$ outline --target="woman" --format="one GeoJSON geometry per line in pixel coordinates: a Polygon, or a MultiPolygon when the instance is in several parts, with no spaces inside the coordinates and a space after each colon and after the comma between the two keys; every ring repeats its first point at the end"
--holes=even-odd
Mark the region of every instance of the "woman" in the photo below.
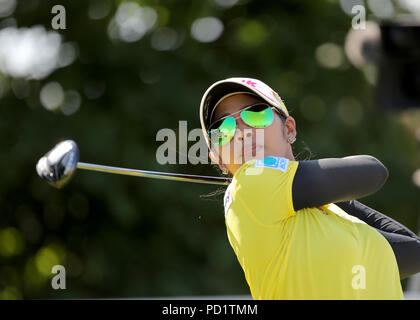
{"type": "Polygon", "coordinates": [[[400,280],[420,271],[420,239],[403,225],[355,200],[372,194],[382,187],[388,176],[388,171],[381,162],[372,156],[364,155],[304,161],[295,161],[291,146],[296,138],[296,124],[278,94],[260,80],[246,78],[230,78],[215,83],[204,93],[200,108],[200,120],[210,151],[209,156],[226,173],[232,174],[233,178],[225,193],[224,204],[228,238],[242,268],[254,299],[404,299],[400,280]]]}

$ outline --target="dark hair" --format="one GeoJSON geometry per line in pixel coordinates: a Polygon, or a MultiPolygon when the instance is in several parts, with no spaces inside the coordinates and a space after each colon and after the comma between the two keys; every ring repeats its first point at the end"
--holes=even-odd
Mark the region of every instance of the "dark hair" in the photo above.
{"type": "Polygon", "coordinates": [[[274,108],[274,109],[280,117],[283,123],[284,124],[287,118],[288,117],[284,114],[285,113],[276,108],[274,108]]]}

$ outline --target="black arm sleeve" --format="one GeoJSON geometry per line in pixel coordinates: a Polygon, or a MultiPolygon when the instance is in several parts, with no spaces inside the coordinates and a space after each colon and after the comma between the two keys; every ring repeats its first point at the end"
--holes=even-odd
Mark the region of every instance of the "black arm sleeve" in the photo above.
{"type": "Polygon", "coordinates": [[[363,204],[356,200],[350,200],[350,201],[334,203],[349,214],[356,217],[379,230],[386,232],[398,234],[409,237],[413,238],[418,239],[417,235],[406,227],[398,222],[382,213],[363,204]]]}
{"type": "Polygon", "coordinates": [[[420,239],[416,234],[400,223],[382,213],[375,210],[363,204],[356,200],[336,203],[337,205],[349,214],[356,217],[365,222],[369,225],[377,229],[389,242],[394,252],[398,265],[401,279],[406,278],[416,273],[420,272],[420,239]]]}
{"type": "Polygon", "coordinates": [[[292,192],[293,204],[295,211],[305,208],[312,207],[318,207],[326,204],[351,200],[365,197],[378,191],[383,185],[388,177],[388,171],[384,165],[374,157],[367,155],[357,155],[341,158],[329,158],[316,160],[300,161],[292,185],[292,192]]]}
{"type": "Polygon", "coordinates": [[[416,239],[399,234],[391,233],[380,230],[378,230],[389,242],[394,252],[397,262],[399,268],[400,278],[404,279],[413,275],[420,272],[420,239],[416,239]]]}

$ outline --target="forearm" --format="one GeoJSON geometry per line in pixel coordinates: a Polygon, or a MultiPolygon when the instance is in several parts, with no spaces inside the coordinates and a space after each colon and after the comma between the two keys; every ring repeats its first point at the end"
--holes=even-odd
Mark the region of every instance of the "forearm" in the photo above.
{"type": "Polygon", "coordinates": [[[420,239],[402,235],[394,233],[387,232],[377,229],[379,233],[380,233],[384,236],[391,246],[394,252],[398,266],[401,280],[413,275],[420,272],[420,239]]]}
{"type": "Polygon", "coordinates": [[[295,211],[309,207],[318,207],[326,204],[351,200],[365,197],[374,193],[382,187],[388,176],[388,171],[384,165],[377,159],[371,156],[365,155],[357,155],[341,158],[329,158],[316,160],[300,161],[295,175],[292,187],[293,203],[295,211]]]}
{"type": "Polygon", "coordinates": [[[378,211],[363,204],[357,200],[349,200],[351,201],[340,202],[334,203],[349,214],[356,217],[365,222],[369,225],[385,232],[387,232],[399,234],[417,239],[419,239],[417,235],[409,229],[395,220],[378,211]]]}
{"type": "Polygon", "coordinates": [[[399,269],[401,280],[419,272],[420,272],[420,238],[412,231],[398,222],[382,213],[363,204],[356,200],[352,200],[350,201],[336,203],[336,205],[343,209],[347,213],[358,218],[374,228],[385,237],[393,249],[399,269]]]}

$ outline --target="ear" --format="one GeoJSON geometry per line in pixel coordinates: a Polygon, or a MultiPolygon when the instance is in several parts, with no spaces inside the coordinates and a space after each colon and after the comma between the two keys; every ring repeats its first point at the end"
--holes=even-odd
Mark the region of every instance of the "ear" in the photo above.
{"type": "Polygon", "coordinates": [[[296,137],[296,123],[293,117],[289,116],[287,119],[285,124],[286,136],[287,138],[290,134],[294,134],[296,137]]]}

